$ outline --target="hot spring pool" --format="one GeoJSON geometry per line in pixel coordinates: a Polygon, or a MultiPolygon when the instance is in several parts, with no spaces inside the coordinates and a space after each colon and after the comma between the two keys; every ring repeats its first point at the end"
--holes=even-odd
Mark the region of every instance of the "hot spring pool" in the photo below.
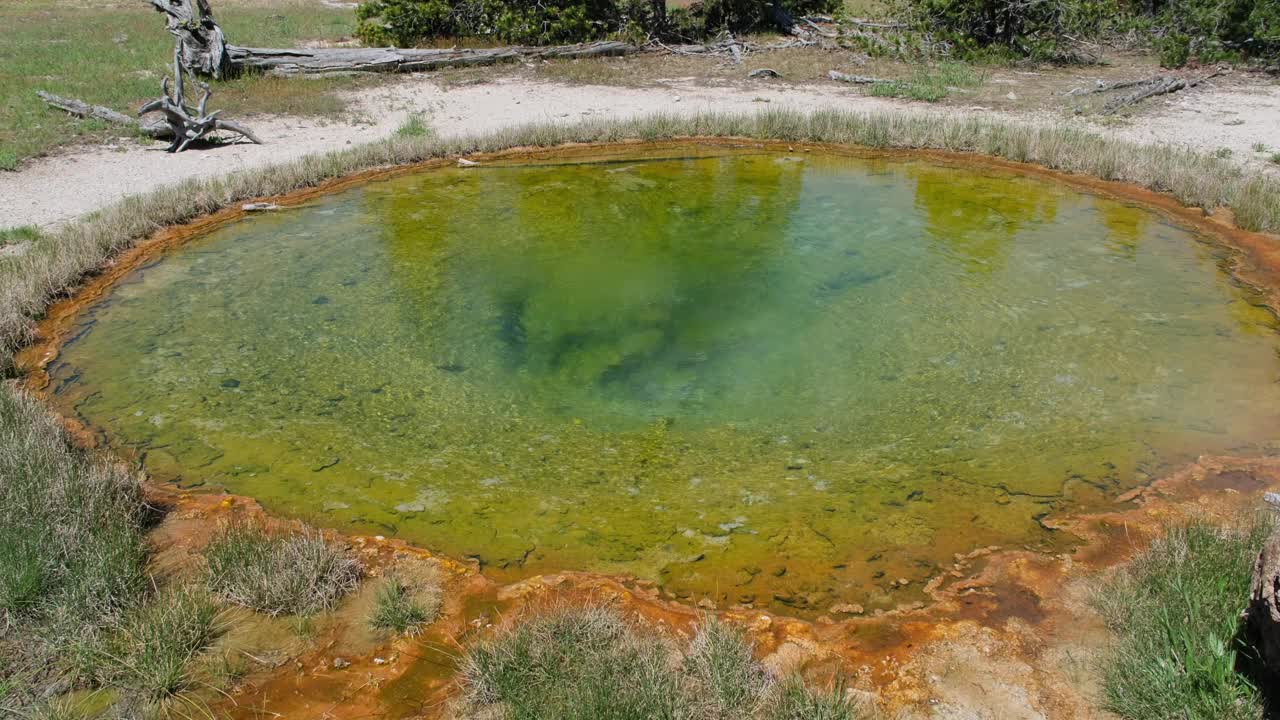
{"type": "Polygon", "coordinates": [[[1227,275],[1225,251],[1147,210],[1029,177],[908,160],[758,153],[716,153],[686,158],[440,169],[373,183],[294,209],[243,220],[192,242],[127,276],[107,299],[89,308],[50,371],[54,398],[162,478],[254,496],[270,509],[340,529],[395,535],[456,556],[476,557],[499,579],[569,568],[635,574],[680,597],[823,611],[839,601],[883,608],[911,598],[958,553],[989,545],[1056,549],[1070,541],[1039,523],[1047,514],[1098,505],[1202,453],[1254,452],[1274,446],[1280,422],[1280,344],[1275,317],[1227,275]]]}

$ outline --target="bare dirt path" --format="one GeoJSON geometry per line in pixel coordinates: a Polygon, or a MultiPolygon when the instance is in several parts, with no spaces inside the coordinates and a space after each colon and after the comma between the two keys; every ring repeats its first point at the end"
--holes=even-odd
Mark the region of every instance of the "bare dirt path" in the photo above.
{"type": "Polygon", "coordinates": [[[112,146],[80,149],[38,161],[15,173],[0,173],[0,228],[30,224],[51,228],[130,195],[144,192],[194,176],[217,175],[383,138],[396,130],[411,114],[421,113],[434,132],[444,136],[474,133],[530,122],[572,122],[591,117],[627,118],[659,112],[692,113],[701,111],[744,112],[766,107],[808,110],[827,108],[869,111],[908,108],[922,112],[983,115],[1034,123],[1076,123],[1108,135],[1144,142],[1180,143],[1211,152],[1228,147],[1233,158],[1264,172],[1280,170],[1266,158],[1280,149],[1280,85],[1264,83],[1197,89],[1148,108],[1133,120],[1103,124],[1051,110],[1000,110],[979,106],[938,106],[865,96],[855,89],[834,85],[731,84],[708,86],[692,78],[676,78],[644,87],[573,85],[507,77],[483,83],[450,87],[432,76],[414,76],[360,93],[355,99],[353,117],[374,119],[347,123],[283,117],[258,117],[251,124],[269,144],[263,146],[233,145],[168,156],[160,143],[142,146],[127,138],[112,146]]]}

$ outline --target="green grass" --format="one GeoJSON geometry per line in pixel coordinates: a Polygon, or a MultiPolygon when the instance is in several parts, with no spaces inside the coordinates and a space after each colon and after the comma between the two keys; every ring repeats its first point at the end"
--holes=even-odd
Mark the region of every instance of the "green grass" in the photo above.
{"type": "Polygon", "coordinates": [[[192,662],[199,653],[207,649],[218,634],[218,607],[205,591],[191,586],[181,586],[164,592],[128,616],[117,630],[108,636],[99,648],[95,648],[102,684],[123,690],[131,697],[141,699],[144,706],[154,711],[179,713],[183,705],[202,707],[186,695],[197,684],[192,672],[192,662]]]}
{"type": "Polygon", "coordinates": [[[1270,155],[1269,160],[1271,163],[1280,165],[1280,152],[1275,152],[1270,155]]]}
{"type": "Polygon", "coordinates": [[[413,113],[396,129],[396,135],[403,138],[414,138],[429,137],[435,132],[425,117],[420,113],[413,113]]]}
{"type": "Polygon", "coordinates": [[[837,682],[834,687],[828,690],[816,690],[806,686],[796,678],[788,678],[775,692],[775,699],[768,712],[767,720],[845,720],[849,718],[865,717],[869,714],[860,704],[845,693],[843,683],[837,682]]]}
{"type": "MultiPolygon", "coordinates": [[[[172,62],[173,38],[165,31],[163,18],[140,1],[106,9],[58,0],[5,0],[0,9],[0,107],[0,170],[17,168],[22,159],[46,153],[69,142],[130,136],[128,131],[99,121],[74,119],[43,104],[34,94],[41,89],[130,113],[147,100],[159,95],[160,81],[172,62]]],[[[253,46],[293,46],[308,40],[335,40],[348,36],[354,27],[354,12],[313,4],[278,2],[272,6],[214,3],[218,18],[230,43],[253,46]]],[[[361,78],[328,78],[314,81],[251,76],[213,83],[212,109],[223,108],[228,116],[264,111],[302,115],[332,115],[343,111],[344,105],[331,91],[371,82],[361,78]]]]}
{"type": "Polygon", "coordinates": [[[905,98],[928,102],[937,102],[943,100],[955,89],[966,89],[980,86],[985,80],[985,73],[977,73],[970,64],[958,62],[944,62],[931,67],[917,67],[910,80],[898,80],[873,84],[868,89],[871,96],[905,98]]]}
{"type": "Polygon", "coordinates": [[[0,247],[7,245],[15,245],[24,242],[36,241],[40,236],[40,232],[38,228],[34,226],[28,225],[5,229],[0,228],[0,247]]]}
{"type": "Polygon", "coordinates": [[[375,605],[369,620],[371,626],[377,629],[390,631],[400,634],[414,635],[439,615],[441,605],[439,579],[433,576],[412,582],[395,574],[382,579],[375,590],[375,605]]]}
{"type": "Polygon", "coordinates": [[[345,550],[325,540],[319,532],[305,529],[292,532],[274,532],[255,522],[232,522],[222,528],[206,548],[204,555],[208,570],[208,587],[216,596],[229,603],[246,607],[270,615],[310,615],[327,610],[358,585],[362,570],[360,564],[345,550]]]}
{"type": "Polygon", "coordinates": [[[659,636],[633,626],[617,611],[602,607],[564,607],[516,623],[513,627],[468,648],[461,664],[464,683],[464,717],[499,717],[514,720],[676,720],[853,720],[872,716],[871,712],[837,694],[810,690],[794,678],[777,683],[753,657],[751,644],[739,630],[709,619],[684,651],[659,636]]]}
{"type": "Polygon", "coordinates": [[[115,626],[137,603],[148,587],[144,533],[149,513],[135,477],[126,470],[94,460],[70,447],[59,424],[34,400],[7,387],[0,389],[0,630],[0,684],[9,687],[0,704],[20,706],[32,700],[32,693],[69,669],[64,649],[88,642],[115,626]]]}
{"type": "Polygon", "coordinates": [[[1096,592],[1095,602],[1118,641],[1102,667],[1107,709],[1122,717],[1145,720],[1259,720],[1262,716],[1262,701],[1256,689],[1239,670],[1254,652],[1241,638],[1241,612],[1249,601],[1252,566],[1273,522],[1260,519],[1236,528],[1223,528],[1200,522],[1169,528],[1166,535],[1107,580],[1096,592]]]}

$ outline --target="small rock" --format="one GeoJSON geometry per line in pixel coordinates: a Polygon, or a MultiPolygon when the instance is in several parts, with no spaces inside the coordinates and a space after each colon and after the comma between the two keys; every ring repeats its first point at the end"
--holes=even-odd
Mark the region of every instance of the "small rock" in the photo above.
{"type": "Polygon", "coordinates": [[[348,667],[352,664],[345,659],[341,657],[335,657],[332,662],[333,667],[340,670],[348,667]]]}
{"type": "Polygon", "coordinates": [[[1006,96],[1007,99],[1012,101],[1016,101],[1019,97],[1013,92],[1009,92],[1006,96]]]}
{"type": "Polygon", "coordinates": [[[780,78],[781,76],[777,71],[770,68],[760,68],[750,72],[748,75],[749,78],[757,79],[762,78],[780,78]]]}
{"type": "Polygon", "coordinates": [[[265,203],[249,203],[242,205],[242,210],[246,212],[275,211],[279,209],[278,205],[264,202],[265,203]]]}
{"type": "Polygon", "coordinates": [[[382,665],[386,663],[386,659],[379,657],[375,657],[372,662],[376,665],[382,665]]]}

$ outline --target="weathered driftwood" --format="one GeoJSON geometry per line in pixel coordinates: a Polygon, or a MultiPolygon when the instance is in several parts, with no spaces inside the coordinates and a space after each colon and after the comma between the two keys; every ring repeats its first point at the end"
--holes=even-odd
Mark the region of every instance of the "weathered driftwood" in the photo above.
{"type": "Polygon", "coordinates": [[[548,47],[533,47],[517,46],[476,49],[325,48],[305,49],[248,48],[231,45],[227,47],[231,67],[235,70],[251,70],[287,75],[351,72],[403,72],[424,71],[450,67],[482,66],[528,59],[572,59],[623,55],[636,51],[636,47],[617,41],[600,41],[588,43],[548,47]]]}
{"type": "Polygon", "coordinates": [[[1280,527],[1271,534],[1255,562],[1250,602],[1246,610],[1246,616],[1264,664],[1273,673],[1280,678],[1280,527]]]}
{"type": "Polygon", "coordinates": [[[1112,98],[1103,105],[1103,114],[1112,114],[1125,107],[1136,104],[1150,97],[1176,92],[1187,87],[1187,81],[1181,77],[1159,77],[1136,85],[1132,91],[1123,95],[1112,98]]]}
{"type": "Polygon", "coordinates": [[[102,106],[91,105],[76,99],[66,98],[42,91],[37,91],[37,95],[45,102],[51,106],[78,117],[97,119],[132,128],[150,137],[158,139],[170,139],[173,135],[167,123],[162,122],[146,124],[137,119],[102,106]]]}
{"type": "Polygon", "coordinates": [[[1126,107],[1137,104],[1149,98],[1172,93],[1198,85],[1228,72],[1228,68],[1219,68],[1210,74],[1197,78],[1190,79],[1179,77],[1162,75],[1147,79],[1118,83],[1097,89],[1096,92],[1109,92],[1122,89],[1131,89],[1129,93],[1109,99],[1103,106],[1102,111],[1105,114],[1112,114],[1126,107]]]}
{"type": "Polygon", "coordinates": [[[163,112],[171,132],[171,142],[167,152],[182,152],[193,142],[206,138],[211,133],[222,130],[236,133],[256,144],[262,144],[251,130],[238,123],[217,117],[219,111],[207,113],[207,102],[212,93],[207,83],[200,83],[202,96],[197,107],[194,111],[183,104],[182,78],[179,74],[171,96],[168,77],[162,80],[162,97],[146,104],[139,111],[139,116],[154,112],[163,112]]]}
{"type": "Polygon", "coordinates": [[[744,56],[753,53],[817,45],[816,41],[804,39],[808,35],[801,32],[802,38],[767,44],[762,44],[736,40],[732,36],[704,44],[668,45],[654,39],[651,44],[655,47],[673,54],[693,56],[713,55],[718,56],[730,56],[735,64],[739,64],[744,56]]]}
{"type": "Polygon", "coordinates": [[[151,5],[166,16],[166,28],[176,39],[183,66],[198,76],[220,78],[230,69],[230,62],[223,32],[214,18],[208,0],[149,0],[151,5]]]}
{"type": "Polygon", "coordinates": [[[827,76],[832,80],[854,84],[875,84],[891,82],[890,80],[868,76],[852,75],[840,72],[835,70],[830,70],[827,76]]]}
{"type": "Polygon", "coordinates": [[[193,111],[174,102],[170,95],[167,78],[161,83],[165,97],[148,103],[140,110],[139,115],[157,111],[165,113],[165,121],[146,123],[105,107],[88,104],[77,99],[66,98],[42,91],[37,91],[37,95],[49,105],[79,117],[98,119],[133,129],[151,138],[171,141],[170,152],[183,149],[192,142],[216,131],[225,131],[237,133],[255,143],[262,143],[250,129],[236,122],[217,117],[218,112],[206,114],[207,103],[210,92],[207,85],[201,84],[204,94],[197,110],[193,111]]]}
{"type": "Polygon", "coordinates": [[[808,17],[804,17],[800,20],[809,27],[809,31],[826,38],[835,38],[839,37],[839,33],[834,30],[827,29],[819,25],[808,17]]]}

